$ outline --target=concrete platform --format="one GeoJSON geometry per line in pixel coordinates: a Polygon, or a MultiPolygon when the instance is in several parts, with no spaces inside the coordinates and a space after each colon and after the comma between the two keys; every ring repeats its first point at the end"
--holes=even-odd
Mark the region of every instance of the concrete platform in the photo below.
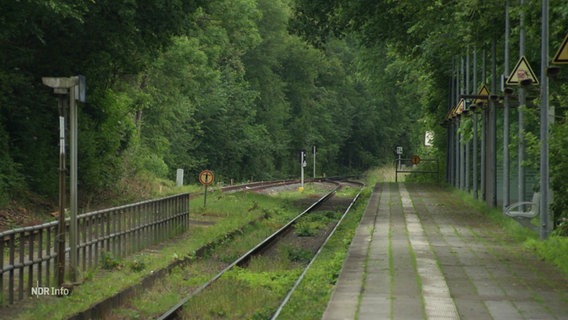
{"type": "Polygon", "coordinates": [[[350,247],[349,253],[322,320],[368,319],[568,319],[568,278],[552,266],[542,261],[516,243],[509,241],[489,219],[464,203],[447,190],[435,185],[383,183],[376,186],[350,247]]]}

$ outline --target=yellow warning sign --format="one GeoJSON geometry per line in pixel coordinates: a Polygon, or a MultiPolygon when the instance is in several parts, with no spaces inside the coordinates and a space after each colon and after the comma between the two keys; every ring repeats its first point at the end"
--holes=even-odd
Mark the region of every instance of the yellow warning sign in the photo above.
{"type": "Polygon", "coordinates": [[[451,119],[457,116],[456,112],[457,108],[457,104],[456,106],[453,106],[450,110],[448,115],[448,119],[451,119]]]}
{"type": "Polygon", "coordinates": [[[539,84],[538,78],[536,76],[530,65],[523,55],[519,60],[515,67],[507,79],[506,84],[509,85],[520,85],[522,81],[531,80],[533,84],[539,84]]]}
{"type": "Polygon", "coordinates": [[[553,64],[568,64],[568,33],[567,33],[560,47],[557,52],[552,61],[553,64]]]}
{"type": "Polygon", "coordinates": [[[476,105],[480,102],[485,103],[488,99],[489,95],[489,91],[486,85],[484,83],[478,94],[478,96],[484,96],[475,99],[472,101],[472,105],[476,105]]]}
{"type": "Polygon", "coordinates": [[[465,108],[465,103],[464,99],[460,99],[460,100],[457,106],[456,111],[457,115],[461,115],[464,112],[465,108]]]}

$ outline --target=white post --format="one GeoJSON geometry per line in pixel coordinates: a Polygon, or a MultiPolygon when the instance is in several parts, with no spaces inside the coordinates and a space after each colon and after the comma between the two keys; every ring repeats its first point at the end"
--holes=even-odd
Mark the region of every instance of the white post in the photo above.
{"type": "Polygon", "coordinates": [[[313,156],[313,179],[317,178],[316,177],[316,147],[315,144],[312,148],[313,156]]]}
{"type": "Polygon", "coordinates": [[[184,172],[184,170],[182,169],[177,169],[176,174],[176,184],[179,188],[179,186],[183,186],[184,172]]]}

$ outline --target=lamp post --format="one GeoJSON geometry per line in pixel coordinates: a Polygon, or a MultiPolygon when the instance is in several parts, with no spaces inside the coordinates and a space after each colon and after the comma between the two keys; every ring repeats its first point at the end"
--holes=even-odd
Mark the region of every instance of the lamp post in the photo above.
{"type": "MultiPolygon", "coordinates": [[[[43,84],[53,89],[55,94],[59,95],[60,114],[65,114],[66,104],[66,97],[69,96],[70,120],[70,207],[70,231],[69,235],[70,255],[70,277],[72,282],[77,282],[77,245],[78,239],[77,216],[77,188],[78,166],[77,155],[78,151],[77,134],[78,129],[77,120],[77,106],[76,101],[85,102],[86,93],[85,77],[80,75],[71,77],[42,77],[43,84]]],[[[58,232],[58,284],[62,285],[64,278],[65,250],[65,226],[64,203],[65,200],[64,173],[60,172],[60,208],[58,232]]],[[[65,148],[64,145],[60,147],[60,171],[65,169],[65,148]]],[[[62,122],[60,115],[60,138],[64,140],[64,126],[64,118],[62,122]]]]}

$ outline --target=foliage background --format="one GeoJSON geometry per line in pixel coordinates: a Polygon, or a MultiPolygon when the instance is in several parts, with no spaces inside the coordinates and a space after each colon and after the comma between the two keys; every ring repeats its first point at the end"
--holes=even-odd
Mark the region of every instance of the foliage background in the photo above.
{"type": "MultiPolygon", "coordinates": [[[[444,162],[445,158],[446,131],[440,124],[449,107],[449,86],[455,57],[463,56],[468,48],[486,49],[494,38],[497,44],[498,74],[503,68],[504,1],[498,0],[357,1],[339,0],[126,0],[25,0],[0,3],[0,206],[8,205],[10,200],[28,198],[31,194],[56,201],[58,165],[57,104],[49,89],[41,84],[41,77],[86,75],[88,102],[80,107],[79,132],[79,186],[82,205],[122,195],[128,187],[150,177],[173,179],[177,167],[185,169],[189,182],[194,182],[200,169],[213,169],[222,182],[278,178],[298,176],[298,150],[318,146],[318,175],[346,174],[392,161],[395,145],[403,146],[407,155],[428,153],[444,162]],[[435,132],[435,148],[426,150],[422,144],[425,129],[435,132]]],[[[566,171],[562,155],[568,150],[566,115],[567,77],[564,71],[551,82],[551,101],[557,111],[551,144],[553,185],[555,196],[554,209],[558,220],[568,214],[566,171]]],[[[517,61],[514,53],[518,47],[519,15],[524,11],[527,28],[527,54],[535,70],[539,70],[540,2],[531,0],[523,7],[511,0],[511,61],[517,61]]],[[[565,35],[568,18],[568,4],[560,0],[550,0],[551,48],[557,48],[565,35]]],[[[537,157],[538,148],[529,148],[530,157],[537,157]]]]}

